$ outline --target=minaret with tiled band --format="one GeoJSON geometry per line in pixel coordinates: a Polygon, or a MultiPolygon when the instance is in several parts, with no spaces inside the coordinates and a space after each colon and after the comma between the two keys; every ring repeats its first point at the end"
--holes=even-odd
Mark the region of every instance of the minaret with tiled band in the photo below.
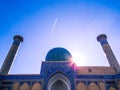
{"type": "Polygon", "coordinates": [[[102,34],[97,37],[97,41],[99,41],[105,53],[109,63],[111,67],[113,67],[115,69],[116,73],[120,73],[120,66],[111,48],[107,40],[107,36],[104,34],[102,34]]]}
{"type": "Polygon", "coordinates": [[[0,71],[0,74],[5,75],[7,75],[8,74],[14,59],[16,55],[18,49],[21,42],[23,42],[23,37],[22,37],[18,35],[17,35],[15,36],[14,36],[13,40],[14,38],[14,40],[12,45],[8,53],[8,55],[7,55],[3,64],[0,71]]]}

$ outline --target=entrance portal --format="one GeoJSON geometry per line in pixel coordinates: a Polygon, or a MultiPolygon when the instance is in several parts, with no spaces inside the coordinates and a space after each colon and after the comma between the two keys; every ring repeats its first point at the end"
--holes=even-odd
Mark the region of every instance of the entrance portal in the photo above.
{"type": "Polygon", "coordinates": [[[68,90],[68,89],[65,83],[60,80],[57,80],[52,86],[50,90],[68,90]]]}

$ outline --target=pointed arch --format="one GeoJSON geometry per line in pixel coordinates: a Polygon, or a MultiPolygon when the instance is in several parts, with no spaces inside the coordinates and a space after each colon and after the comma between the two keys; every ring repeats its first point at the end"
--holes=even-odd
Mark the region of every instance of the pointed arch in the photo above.
{"type": "Polygon", "coordinates": [[[19,86],[19,83],[17,82],[15,82],[13,86],[13,90],[18,90],[19,86]]]}
{"type": "Polygon", "coordinates": [[[42,90],[42,87],[41,86],[38,82],[36,83],[32,86],[31,90],[42,90]]]}
{"type": "Polygon", "coordinates": [[[78,89],[76,90],[87,90],[87,88],[85,84],[81,82],[78,83],[76,88],[78,89]]]}
{"type": "Polygon", "coordinates": [[[28,84],[29,83],[24,83],[20,86],[20,90],[30,90],[30,88],[28,84]]]}
{"type": "Polygon", "coordinates": [[[89,90],[99,90],[99,87],[93,82],[89,84],[88,89],[89,90]]]}
{"type": "Polygon", "coordinates": [[[100,90],[106,90],[105,85],[103,82],[99,82],[99,84],[100,90]]]}
{"type": "MultiPolygon", "coordinates": [[[[69,80],[66,76],[59,72],[57,73],[50,78],[48,82],[47,89],[47,90],[51,90],[51,89],[53,85],[58,83],[59,82],[60,83],[61,81],[61,85],[64,84],[62,85],[67,87],[67,90],[71,90],[71,84],[69,80]]],[[[65,87],[64,86],[64,88],[65,88],[65,87]]]]}
{"type": "Polygon", "coordinates": [[[59,80],[55,81],[57,82],[54,82],[50,89],[51,90],[68,90],[67,86],[66,85],[63,81],[59,80]]]}
{"type": "Polygon", "coordinates": [[[111,90],[118,90],[114,87],[112,86],[108,89],[111,90]]]}

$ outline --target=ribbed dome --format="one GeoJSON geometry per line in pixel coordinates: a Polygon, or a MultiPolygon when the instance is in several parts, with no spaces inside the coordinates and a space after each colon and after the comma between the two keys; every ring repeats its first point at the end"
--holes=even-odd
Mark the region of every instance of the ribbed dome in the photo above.
{"type": "Polygon", "coordinates": [[[46,56],[46,61],[66,61],[71,60],[72,56],[69,51],[63,48],[59,47],[55,48],[54,48],[49,51],[46,56]]]}

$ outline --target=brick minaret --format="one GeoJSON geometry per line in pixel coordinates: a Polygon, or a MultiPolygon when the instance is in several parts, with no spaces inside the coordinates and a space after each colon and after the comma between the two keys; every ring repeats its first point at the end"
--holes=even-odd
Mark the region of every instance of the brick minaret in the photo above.
{"type": "Polygon", "coordinates": [[[22,41],[23,43],[23,37],[22,37],[18,35],[16,35],[15,37],[14,35],[14,39],[13,37],[14,41],[9,51],[7,56],[6,57],[4,62],[1,68],[0,74],[4,75],[8,74],[12,64],[15,56],[17,52],[19,46],[22,41]]]}
{"type": "Polygon", "coordinates": [[[120,73],[120,67],[118,62],[109,44],[107,40],[107,36],[104,34],[102,34],[97,37],[97,41],[99,41],[105,53],[109,63],[111,67],[113,67],[115,69],[116,73],[120,73]]]}

